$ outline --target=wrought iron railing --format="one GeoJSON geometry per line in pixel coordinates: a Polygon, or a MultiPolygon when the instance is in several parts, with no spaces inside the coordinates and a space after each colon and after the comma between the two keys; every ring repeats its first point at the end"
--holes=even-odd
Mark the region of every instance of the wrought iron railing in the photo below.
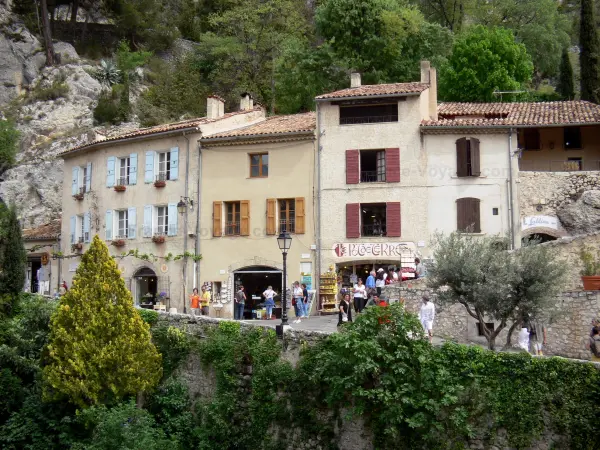
{"type": "Polygon", "coordinates": [[[129,177],[121,177],[117,179],[117,186],[128,186],[129,184],[129,177]]]}
{"type": "Polygon", "coordinates": [[[225,235],[230,236],[240,235],[241,233],[240,226],[240,222],[239,221],[237,222],[226,222],[225,227],[225,235]]]}
{"type": "Polygon", "coordinates": [[[362,236],[385,236],[386,234],[386,224],[379,224],[377,225],[363,225],[362,228],[362,236]]]}
{"type": "Polygon", "coordinates": [[[162,172],[157,175],[156,176],[156,180],[154,181],[166,181],[169,179],[168,172],[162,172]]]}
{"type": "Polygon", "coordinates": [[[353,124],[366,124],[373,123],[398,122],[398,114],[393,114],[391,115],[363,116],[359,117],[340,117],[340,125],[353,124]]]}
{"type": "Polygon", "coordinates": [[[295,220],[280,220],[280,232],[296,233],[295,232],[295,220]]]}
{"type": "Polygon", "coordinates": [[[385,173],[383,173],[376,171],[361,171],[361,182],[384,182],[385,180],[385,173]]]}

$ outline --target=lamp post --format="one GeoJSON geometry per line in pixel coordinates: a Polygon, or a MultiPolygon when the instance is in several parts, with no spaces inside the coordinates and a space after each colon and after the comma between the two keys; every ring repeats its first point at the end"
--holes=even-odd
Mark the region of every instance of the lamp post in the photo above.
{"type": "Polygon", "coordinates": [[[286,284],[287,268],[286,266],[287,254],[291,246],[292,239],[289,233],[284,231],[279,234],[277,241],[279,247],[282,253],[283,259],[283,279],[282,302],[282,319],[280,327],[281,327],[281,335],[283,335],[284,327],[288,325],[287,310],[287,288],[286,284]]]}
{"type": "Polygon", "coordinates": [[[183,286],[182,298],[183,304],[183,309],[184,315],[187,311],[186,304],[187,276],[187,267],[188,263],[187,258],[187,248],[188,226],[188,204],[190,210],[193,210],[193,201],[187,197],[181,197],[180,201],[177,204],[177,208],[180,215],[184,216],[184,233],[183,238],[184,254],[182,270],[183,286]]]}

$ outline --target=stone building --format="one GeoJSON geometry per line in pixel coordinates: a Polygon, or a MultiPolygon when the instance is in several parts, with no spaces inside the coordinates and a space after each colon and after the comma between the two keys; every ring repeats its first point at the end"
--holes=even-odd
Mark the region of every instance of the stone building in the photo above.
{"type": "Polygon", "coordinates": [[[27,262],[26,277],[24,291],[46,295],[52,295],[59,290],[59,285],[62,281],[61,275],[62,261],[52,256],[59,251],[60,245],[61,220],[58,219],[38,227],[25,229],[21,232],[27,256],[27,262]]]}

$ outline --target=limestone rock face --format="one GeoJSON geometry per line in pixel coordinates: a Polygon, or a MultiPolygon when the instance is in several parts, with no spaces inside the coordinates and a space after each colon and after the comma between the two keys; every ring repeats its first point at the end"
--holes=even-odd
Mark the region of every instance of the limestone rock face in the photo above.
{"type": "Polygon", "coordinates": [[[579,199],[574,202],[567,204],[558,210],[557,214],[564,227],[572,234],[576,234],[591,233],[600,230],[600,190],[592,190],[583,192],[579,199]]]}

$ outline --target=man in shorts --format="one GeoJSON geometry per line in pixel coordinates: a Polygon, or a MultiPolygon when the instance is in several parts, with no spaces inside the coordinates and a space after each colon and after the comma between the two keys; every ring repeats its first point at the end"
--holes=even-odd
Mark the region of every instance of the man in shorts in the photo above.
{"type": "Polygon", "coordinates": [[[428,334],[430,343],[432,343],[432,338],[433,336],[432,331],[433,323],[435,315],[435,308],[433,304],[429,300],[428,296],[424,295],[422,298],[423,303],[420,310],[419,314],[419,318],[426,334],[428,334]]]}
{"type": "Polygon", "coordinates": [[[547,343],[547,332],[546,327],[544,322],[535,318],[530,321],[530,327],[529,332],[530,334],[531,352],[534,355],[543,356],[543,348],[547,343]]]}

